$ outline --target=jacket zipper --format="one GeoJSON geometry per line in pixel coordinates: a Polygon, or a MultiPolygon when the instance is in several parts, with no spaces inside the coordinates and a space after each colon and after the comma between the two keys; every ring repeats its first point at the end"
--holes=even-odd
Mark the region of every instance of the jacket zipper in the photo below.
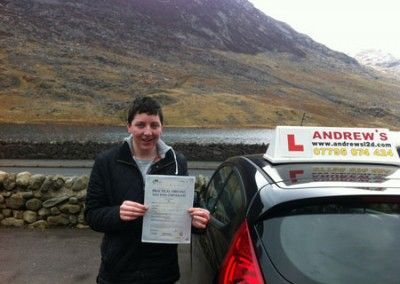
{"type": "Polygon", "coordinates": [[[149,173],[149,174],[153,174],[169,166],[175,162],[172,162],[174,161],[170,162],[169,163],[162,166],[159,166],[158,163],[155,163],[155,164],[151,166],[149,173]]]}

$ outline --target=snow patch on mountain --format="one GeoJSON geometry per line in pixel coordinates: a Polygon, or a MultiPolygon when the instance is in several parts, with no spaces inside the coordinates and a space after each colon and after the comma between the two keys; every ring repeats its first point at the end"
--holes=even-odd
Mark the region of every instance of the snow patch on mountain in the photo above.
{"type": "Polygon", "coordinates": [[[385,52],[381,50],[370,49],[366,50],[360,52],[355,55],[355,57],[359,63],[368,66],[385,73],[394,75],[398,78],[400,78],[400,59],[396,57],[390,53],[385,52]]]}

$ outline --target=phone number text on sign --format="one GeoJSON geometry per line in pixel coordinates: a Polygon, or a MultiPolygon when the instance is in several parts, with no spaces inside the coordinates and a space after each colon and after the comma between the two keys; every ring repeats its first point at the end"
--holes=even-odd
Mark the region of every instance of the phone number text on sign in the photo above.
{"type": "Polygon", "coordinates": [[[351,157],[352,156],[366,156],[388,157],[393,157],[394,155],[393,150],[391,149],[386,149],[382,148],[373,150],[366,148],[353,148],[349,150],[345,148],[333,147],[314,147],[313,150],[314,155],[319,156],[348,156],[350,152],[351,157]]]}

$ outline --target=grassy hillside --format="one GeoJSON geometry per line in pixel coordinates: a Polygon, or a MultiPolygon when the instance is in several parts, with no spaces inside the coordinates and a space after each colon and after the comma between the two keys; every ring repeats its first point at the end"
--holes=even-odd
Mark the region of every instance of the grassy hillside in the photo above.
{"type": "Polygon", "coordinates": [[[116,124],[124,123],[125,109],[136,94],[148,94],[156,97],[163,103],[166,115],[166,125],[172,126],[227,127],[273,127],[277,125],[299,125],[305,112],[304,125],[389,127],[398,130],[400,126],[400,83],[378,74],[352,70],[345,66],[340,71],[335,62],[321,61],[309,54],[307,58],[299,59],[283,53],[266,53],[250,55],[212,50],[189,49],[183,54],[166,54],[164,58],[144,56],[133,51],[119,52],[96,46],[86,46],[60,43],[44,47],[36,42],[22,42],[0,50],[0,122],[35,123],[45,123],[54,122],[116,124]]]}

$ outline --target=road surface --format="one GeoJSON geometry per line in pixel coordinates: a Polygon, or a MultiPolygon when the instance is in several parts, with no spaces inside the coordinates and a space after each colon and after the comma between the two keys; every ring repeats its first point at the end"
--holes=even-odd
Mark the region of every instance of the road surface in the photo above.
{"type": "MultiPolygon", "coordinates": [[[[53,175],[74,176],[89,175],[93,164],[93,160],[24,160],[0,159],[0,170],[9,173],[17,173],[27,171],[33,174],[38,174],[53,175]]],[[[220,163],[221,162],[188,161],[189,174],[194,176],[201,175],[208,177],[210,177],[220,163]]]]}

